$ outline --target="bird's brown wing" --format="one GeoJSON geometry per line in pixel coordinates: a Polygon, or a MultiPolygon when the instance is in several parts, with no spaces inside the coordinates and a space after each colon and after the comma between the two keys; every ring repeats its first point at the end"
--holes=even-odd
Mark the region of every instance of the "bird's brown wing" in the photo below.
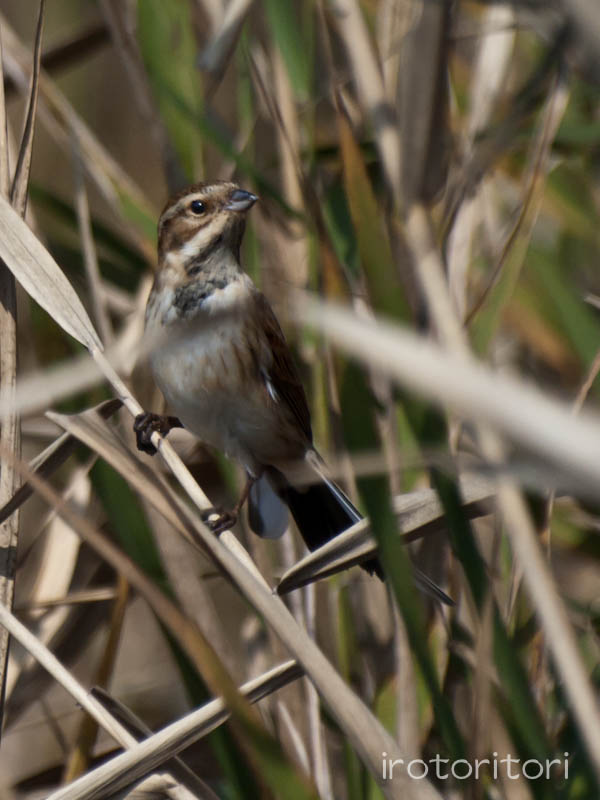
{"type": "Polygon", "coordinates": [[[258,318],[272,355],[272,363],[267,373],[262,375],[266,389],[273,400],[285,403],[292,413],[308,442],[312,442],[312,435],[310,414],[304,390],[296,367],[293,361],[289,348],[277,319],[266,298],[262,293],[257,292],[256,297],[258,318]]]}

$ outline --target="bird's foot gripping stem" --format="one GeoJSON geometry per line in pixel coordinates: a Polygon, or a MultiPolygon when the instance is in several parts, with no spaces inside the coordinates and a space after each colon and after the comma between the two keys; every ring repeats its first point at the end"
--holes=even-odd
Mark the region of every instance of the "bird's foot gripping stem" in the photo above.
{"type": "Polygon", "coordinates": [[[208,526],[212,533],[218,535],[234,526],[238,517],[238,513],[235,509],[230,511],[222,509],[221,507],[212,507],[201,511],[201,520],[208,526]]]}
{"type": "Polygon", "coordinates": [[[256,479],[248,475],[246,483],[239,500],[232,510],[225,510],[220,507],[213,507],[206,509],[201,512],[201,518],[214,534],[218,535],[229,529],[236,523],[242,508],[248,497],[250,490],[256,479]],[[216,519],[209,519],[216,516],[216,519]]]}
{"type": "Polygon", "coordinates": [[[151,440],[152,434],[156,431],[165,437],[173,427],[184,427],[178,417],[161,415],[150,412],[145,412],[136,416],[133,427],[136,437],[136,441],[138,449],[150,455],[154,455],[157,451],[151,440]]]}

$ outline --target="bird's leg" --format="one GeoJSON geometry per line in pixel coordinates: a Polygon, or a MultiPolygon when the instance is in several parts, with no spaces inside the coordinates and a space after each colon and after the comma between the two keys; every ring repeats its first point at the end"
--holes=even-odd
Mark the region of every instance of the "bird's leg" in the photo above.
{"type": "Polygon", "coordinates": [[[165,437],[173,427],[184,427],[178,417],[161,415],[150,412],[146,412],[136,416],[133,427],[136,436],[136,440],[138,449],[148,454],[153,455],[157,452],[155,447],[152,443],[151,439],[153,432],[158,432],[165,437]]]}
{"type": "Polygon", "coordinates": [[[246,483],[238,501],[234,508],[234,512],[237,516],[241,510],[248,497],[253,485],[258,479],[247,474],[247,478],[246,483]]]}
{"type": "Polygon", "coordinates": [[[230,528],[236,523],[240,512],[249,495],[251,489],[258,478],[247,475],[246,483],[239,499],[234,508],[230,511],[225,510],[214,507],[209,509],[205,509],[201,514],[203,521],[208,525],[212,532],[217,535],[230,528]],[[219,516],[214,520],[210,521],[210,517],[216,514],[219,516]]]}

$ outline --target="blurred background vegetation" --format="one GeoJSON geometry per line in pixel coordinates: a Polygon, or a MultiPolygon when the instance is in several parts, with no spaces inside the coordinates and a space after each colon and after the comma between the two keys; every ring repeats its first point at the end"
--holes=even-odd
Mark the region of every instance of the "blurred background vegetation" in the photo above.
{"type": "MultiPolygon", "coordinates": [[[[561,1],[506,4],[407,0],[306,0],[294,4],[273,0],[54,0],[45,7],[41,79],[26,220],[74,285],[105,344],[129,354],[119,365],[142,407],[160,411],[162,401],[135,354],[155,260],[156,220],[171,191],[196,180],[230,178],[260,195],[244,240],[244,265],[286,321],[294,288],[306,288],[365,316],[380,315],[445,341],[422,289],[407,221],[414,206],[425,208],[456,315],[475,353],[499,371],[532,382],[553,396],[596,408],[600,317],[600,41],[594,3],[561,1]],[[85,252],[86,203],[90,214],[95,252],[85,252]]],[[[395,593],[355,568],[288,595],[289,608],[410,757],[486,758],[495,751],[538,760],[569,755],[569,781],[559,769],[550,780],[483,779],[437,783],[443,798],[595,798],[599,791],[598,774],[547,651],[545,638],[497,513],[471,523],[461,508],[455,479],[483,462],[473,426],[392,385],[389,378],[341,356],[315,333],[284,322],[310,397],[316,442],[352,497],[371,518],[395,593]],[[448,515],[448,528],[411,545],[411,557],[455,599],[456,607],[441,609],[413,590],[397,547],[394,497],[433,485],[448,515]]],[[[85,685],[103,684],[154,729],[175,719],[210,696],[205,682],[146,603],[35,494],[21,508],[15,611],[85,685]]],[[[237,684],[286,656],[277,638],[210,562],[181,540],[141,494],[93,448],[79,445],[50,482],[128,555],[207,635],[237,684]]],[[[185,761],[223,798],[307,796],[376,799],[382,792],[306,679],[300,680],[261,704],[262,719],[286,753],[278,779],[265,778],[247,752],[241,730],[226,724],[184,752],[185,761]]],[[[107,734],[85,738],[80,709],[22,649],[13,646],[7,681],[0,759],[0,798],[43,798],[115,750],[107,734]]],[[[598,683],[599,506],[565,493],[551,469],[514,446],[506,469],[527,488],[528,504],[593,686],[598,683]]],[[[80,390],[72,367],[61,386],[48,369],[85,351],[19,288],[17,337],[20,375],[47,377],[50,395],[31,396],[22,417],[22,455],[30,461],[62,432],[45,411],[80,412],[112,396],[104,384],[80,390]]],[[[28,97],[38,3],[3,0],[0,17],[11,166],[14,170],[28,97]]],[[[213,503],[231,503],[241,483],[237,468],[177,430],[170,438],[213,503]]],[[[293,531],[278,543],[256,539],[241,521],[237,533],[270,583],[303,555],[293,531]]],[[[120,411],[113,428],[132,450],[131,417],[120,411]]]]}

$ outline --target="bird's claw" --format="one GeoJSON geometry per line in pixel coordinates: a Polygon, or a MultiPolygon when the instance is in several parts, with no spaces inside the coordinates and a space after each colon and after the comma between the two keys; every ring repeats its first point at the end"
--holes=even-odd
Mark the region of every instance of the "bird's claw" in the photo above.
{"type": "Polygon", "coordinates": [[[233,511],[225,510],[219,507],[213,507],[201,511],[201,520],[209,527],[212,533],[218,535],[232,527],[236,523],[238,514],[233,511]],[[210,519],[216,516],[216,519],[210,519]]]}
{"type": "Polygon", "coordinates": [[[158,432],[162,435],[166,435],[173,426],[168,417],[150,412],[145,412],[136,416],[133,427],[136,437],[137,448],[142,451],[150,455],[155,455],[157,451],[151,439],[153,433],[158,432]]]}

